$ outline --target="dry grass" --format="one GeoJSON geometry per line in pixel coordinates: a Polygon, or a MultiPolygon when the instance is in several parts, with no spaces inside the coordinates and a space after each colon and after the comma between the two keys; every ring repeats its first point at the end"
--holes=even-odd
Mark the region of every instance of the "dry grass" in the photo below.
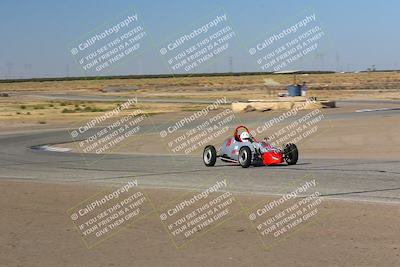
{"type": "MultiPolygon", "coordinates": [[[[230,100],[237,100],[261,98],[268,98],[286,90],[287,85],[292,84],[294,80],[294,75],[285,75],[260,75],[238,76],[196,77],[163,78],[96,80],[39,82],[0,83],[0,92],[8,92],[20,94],[15,96],[0,98],[0,126],[6,126],[12,123],[27,125],[48,124],[57,124],[84,120],[93,117],[95,112],[100,112],[110,110],[116,107],[117,102],[48,101],[44,101],[26,94],[32,95],[36,93],[57,94],[68,94],[129,96],[163,98],[205,99],[214,100],[225,96],[230,100]],[[128,87],[136,86],[136,90],[128,92],[112,93],[105,93],[100,91],[106,87],[128,87]],[[264,83],[267,78],[270,83],[264,83]]],[[[309,96],[315,96],[321,99],[345,99],[349,98],[362,99],[368,98],[383,99],[400,99],[400,72],[371,72],[369,73],[320,74],[300,75],[296,76],[298,84],[305,80],[309,85],[309,96]]],[[[184,111],[200,109],[205,105],[154,103],[146,103],[139,106],[146,114],[184,111]]]]}
{"type": "MultiPolygon", "coordinates": [[[[98,92],[105,87],[110,86],[139,86],[138,93],[149,92],[154,90],[171,92],[171,91],[184,89],[186,91],[190,91],[194,89],[204,91],[210,91],[214,89],[226,89],[240,87],[244,88],[258,86],[264,86],[264,79],[271,79],[279,83],[284,87],[292,83],[294,79],[294,75],[260,75],[238,76],[195,77],[163,78],[157,78],[97,80],[61,81],[37,82],[11,83],[4,83],[0,84],[0,91],[31,91],[52,92],[54,93],[62,91],[87,92],[98,92]]],[[[399,88],[400,82],[400,72],[371,72],[367,73],[348,73],[297,75],[297,82],[307,81],[315,90],[322,89],[388,89],[399,88]]]]}

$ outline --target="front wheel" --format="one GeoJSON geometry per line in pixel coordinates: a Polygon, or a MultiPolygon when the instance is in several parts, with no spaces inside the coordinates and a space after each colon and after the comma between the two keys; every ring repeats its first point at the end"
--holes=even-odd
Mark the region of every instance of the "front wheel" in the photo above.
{"type": "Polygon", "coordinates": [[[243,168],[247,168],[251,165],[252,155],[250,148],[246,146],[245,146],[241,148],[239,152],[239,163],[243,168]]]}
{"type": "Polygon", "coordinates": [[[287,144],[284,149],[284,158],[285,160],[288,165],[294,165],[297,163],[298,159],[298,150],[296,145],[294,144],[287,144]]]}
{"type": "Polygon", "coordinates": [[[216,150],[214,146],[210,145],[208,146],[206,146],[203,153],[203,161],[206,166],[211,167],[209,166],[214,166],[216,162],[217,156],[216,150]]]}

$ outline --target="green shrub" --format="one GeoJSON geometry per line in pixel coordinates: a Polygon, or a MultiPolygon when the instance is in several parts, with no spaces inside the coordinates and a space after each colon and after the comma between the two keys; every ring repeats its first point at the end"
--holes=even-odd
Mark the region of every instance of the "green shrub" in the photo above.
{"type": "Polygon", "coordinates": [[[70,110],[66,108],[65,107],[62,111],[62,113],[75,113],[75,110],[70,110]]]}

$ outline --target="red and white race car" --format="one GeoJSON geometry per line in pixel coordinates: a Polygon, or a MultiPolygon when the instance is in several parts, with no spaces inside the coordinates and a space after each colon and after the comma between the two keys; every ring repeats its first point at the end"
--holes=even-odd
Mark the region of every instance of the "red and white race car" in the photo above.
{"type": "Polygon", "coordinates": [[[218,152],[216,150],[214,146],[210,145],[206,146],[203,153],[203,161],[206,166],[214,166],[218,157],[225,162],[239,163],[243,168],[247,168],[251,165],[255,166],[266,165],[277,165],[285,162],[289,165],[293,165],[297,163],[298,159],[298,150],[296,145],[291,143],[284,145],[282,149],[277,148],[268,143],[266,139],[260,142],[259,142],[253,137],[248,129],[244,126],[238,126],[235,130],[233,136],[228,137],[223,143],[218,152]],[[239,133],[241,129],[243,131],[239,133]]]}

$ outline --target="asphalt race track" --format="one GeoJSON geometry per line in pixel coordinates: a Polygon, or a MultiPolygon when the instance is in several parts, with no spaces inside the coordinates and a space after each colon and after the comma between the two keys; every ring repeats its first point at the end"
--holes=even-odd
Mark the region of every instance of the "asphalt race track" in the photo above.
{"type": "MultiPolygon", "coordinates": [[[[136,178],[140,185],[147,187],[190,189],[196,188],[201,189],[209,186],[218,180],[227,179],[229,189],[235,192],[272,195],[285,193],[289,192],[306,180],[316,179],[319,191],[325,196],[334,198],[383,202],[400,202],[400,161],[396,160],[321,159],[300,157],[298,164],[293,166],[253,167],[246,169],[218,161],[215,167],[208,168],[203,165],[201,156],[197,155],[107,155],[100,157],[94,154],[87,154],[71,153],[44,151],[31,148],[38,145],[62,143],[72,141],[67,130],[60,130],[34,131],[26,133],[0,135],[0,179],[47,181],[74,183],[123,183],[136,178]]],[[[378,111],[380,112],[349,113],[345,116],[400,116],[400,111],[378,111]]],[[[333,116],[326,118],[333,120],[337,118],[333,116]]]]}

